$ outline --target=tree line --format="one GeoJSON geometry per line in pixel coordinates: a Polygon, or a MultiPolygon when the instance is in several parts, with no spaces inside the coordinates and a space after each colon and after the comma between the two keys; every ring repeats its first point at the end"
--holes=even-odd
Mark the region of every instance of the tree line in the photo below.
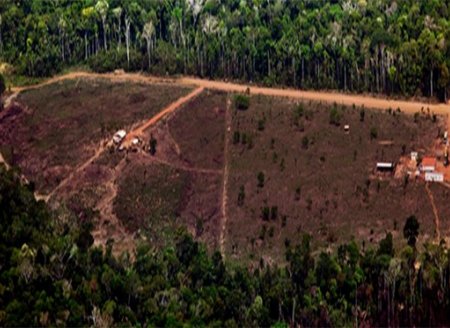
{"type": "Polygon", "coordinates": [[[133,70],[143,70],[156,74],[191,74],[203,77],[247,80],[272,85],[284,85],[301,88],[336,89],[354,92],[369,92],[393,95],[437,97],[446,101],[450,75],[449,18],[449,1],[381,0],[313,0],[292,1],[234,0],[84,0],[80,1],[64,0],[3,0],[0,4],[0,58],[14,65],[18,73],[33,76],[47,76],[71,65],[86,64],[98,72],[122,68],[133,70]]]}
{"type": "Polygon", "coordinates": [[[112,254],[113,240],[102,247],[93,247],[92,225],[89,219],[80,222],[62,210],[50,210],[44,202],[35,200],[32,185],[23,185],[17,173],[0,166],[0,326],[94,326],[101,327],[133,325],[180,327],[184,325],[237,327],[246,326],[284,327],[293,326],[446,326],[450,324],[448,314],[450,310],[450,254],[444,243],[437,245],[425,244],[421,252],[415,247],[420,228],[415,216],[407,218],[403,232],[408,244],[399,251],[394,250],[392,236],[389,232],[376,248],[361,250],[355,241],[340,245],[335,252],[318,252],[312,248],[311,236],[305,235],[293,244],[286,244],[286,258],[283,266],[268,265],[262,261],[251,269],[243,265],[226,263],[219,252],[211,252],[183,231],[178,232],[173,244],[159,251],[146,242],[139,244],[133,256],[126,254],[117,257],[112,254]]]}

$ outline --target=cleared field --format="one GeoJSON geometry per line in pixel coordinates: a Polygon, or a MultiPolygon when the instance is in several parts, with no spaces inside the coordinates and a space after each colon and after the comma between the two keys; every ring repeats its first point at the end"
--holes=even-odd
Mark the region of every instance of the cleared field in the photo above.
{"type": "Polygon", "coordinates": [[[131,231],[137,231],[159,244],[166,242],[177,227],[184,226],[196,237],[206,242],[212,249],[217,247],[221,216],[220,207],[225,128],[224,121],[227,95],[223,93],[206,91],[187,103],[169,117],[147,131],[144,140],[148,140],[152,137],[157,140],[156,152],[154,156],[142,151],[128,154],[126,167],[120,174],[118,181],[118,194],[114,202],[114,212],[122,223],[131,231]]]}
{"type": "MultiPolygon", "coordinates": [[[[230,177],[228,194],[229,200],[226,252],[236,258],[257,259],[264,255],[269,259],[282,259],[286,243],[297,243],[303,233],[310,233],[321,246],[328,246],[348,240],[353,236],[367,245],[379,241],[387,231],[392,231],[397,240],[401,240],[404,221],[410,215],[415,214],[421,223],[421,236],[427,238],[434,237],[434,218],[431,206],[422,182],[409,180],[377,175],[374,169],[377,161],[396,161],[413,150],[420,150],[426,153],[446,123],[439,118],[434,121],[431,115],[422,114],[418,118],[395,111],[387,113],[365,109],[363,122],[358,108],[336,106],[335,110],[338,124],[331,124],[331,106],[317,103],[304,103],[300,106],[292,100],[259,96],[252,96],[250,109],[243,111],[234,111],[230,136],[230,177]],[[346,134],[343,127],[348,124],[351,130],[346,134]]],[[[444,206],[446,199],[438,198],[439,202],[444,206]]]]}
{"type": "Polygon", "coordinates": [[[231,102],[234,95],[219,91],[204,90],[179,107],[174,105],[192,89],[162,84],[115,82],[105,79],[80,79],[61,81],[24,92],[0,119],[0,147],[8,162],[18,165],[29,179],[36,182],[38,192],[47,192],[59,185],[52,199],[64,204],[81,220],[91,220],[95,224],[94,235],[97,244],[104,245],[112,237],[115,241],[116,252],[133,250],[136,238],[148,238],[155,246],[168,245],[178,227],[185,227],[197,238],[207,243],[211,249],[223,249],[228,258],[256,262],[262,257],[267,261],[282,261],[286,243],[297,243],[304,233],[312,234],[318,247],[331,247],[354,237],[362,242],[364,247],[374,245],[389,231],[393,233],[397,246],[403,243],[402,230],[406,218],[414,213],[421,223],[421,241],[432,240],[437,234],[435,228],[439,225],[442,238],[450,232],[448,201],[448,189],[440,185],[429,186],[439,218],[434,215],[432,204],[422,181],[387,174],[381,175],[374,170],[377,161],[396,162],[413,150],[432,155],[437,136],[446,128],[444,118],[425,111],[415,116],[405,114],[396,110],[384,111],[347,107],[315,102],[299,102],[291,99],[258,95],[251,96],[250,109],[237,112],[231,102]],[[139,131],[144,145],[121,152],[105,143],[118,128],[139,131]],[[154,155],[149,153],[150,139],[156,141],[154,155]],[[172,108],[165,117],[154,116],[168,108],[172,108]],[[140,129],[144,122],[152,122],[147,129],[140,129]],[[70,174],[69,183],[59,183],[70,174]],[[349,125],[349,133],[344,132],[344,125],[349,125]]]}
{"type": "Polygon", "coordinates": [[[178,145],[182,160],[187,164],[195,167],[211,169],[223,169],[224,146],[225,130],[225,116],[227,95],[222,92],[205,91],[198,97],[189,103],[172,117],[168,123],[169,129],[171,134],[178,145]]]}
{"type": "Polygon", "coordinates": [[[171,85],[116,82],[104,79],[78,79],[76,80],[67,80],[22,92],[17,99],[18,105],[14,105],[0,121],[0,148],[9,162],[19,166],[27,177],[36,183],[37,189],[41,192],[49,192],[75,167],[91,156],[102,140],[107,139],[119,128],[128,128],[152,116],[170,103],[188,92],[190,88],[171,85]]]}

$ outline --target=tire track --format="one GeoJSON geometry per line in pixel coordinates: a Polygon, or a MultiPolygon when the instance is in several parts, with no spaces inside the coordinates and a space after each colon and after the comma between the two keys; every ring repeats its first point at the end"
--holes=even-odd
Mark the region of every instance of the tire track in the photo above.
{"type": "Polygon", "coordinates": [[[227,211],[228,195],[227,193],[228,189],[229,169],[228,154],[229,142],[229,138],[228,134],[231,129],[231,112],[230,114],[231,101],[229,97],[227,100],[225,124],[224,156],[223,182],[221,209],[222,214],[222,218],[220,230],[220,237],[219,241],[220,247],[220,251],[224,260],[226,256],[225,253],[226,226],[227,228],[227,211]]]}
{"type": "Polygon", "coordinates": [[[440,220],[437,208],[435,204],[434,198],[432,193],[429,187],[428,183],[426,183],[425,186],[426,191],[429,197],[433,212],[435,219],[436,239],[437,243],[441,242],[440,241],[440,220]]]}

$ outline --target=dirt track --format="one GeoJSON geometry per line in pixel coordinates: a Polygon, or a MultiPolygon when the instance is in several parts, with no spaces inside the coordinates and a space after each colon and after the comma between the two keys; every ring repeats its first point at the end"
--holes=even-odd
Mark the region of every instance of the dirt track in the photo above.
{"type": "Polygon", "coordinates": [[[228,190],[229,168],[229,163],[227,159],[228,155],[229,141],[229,131],[231,127],[231,115],[230,111],[231,101],[228,97],[227,102],[226,114],[225,127],[225,131],[224,158],[224,162],[222,190],[222,202],[221,207],[222,215],[222,219],[220,231],[219,246],[220,244],[220,251],[223,257],[225,257],[225,243],[227,223],[227,208],[228,196],[227,192],[228,190]]]}
{"type": "Polygon", "coordinates": [[[233,92],[245,92],[249,87],[252,94],[258,94],[270,96],[278,96],[309,100],[322,101],[333,103],[336,102],[340,104],[361,106],[363,105],[367,108],[386,109],[390,108],[395,109],[399,107],[402,111],[409,113],[414,113],[423,109],[429,108],[431,112],[438,114],[450,114],[450,105],[446,104],[434,104],[412,101],[392,100],[360,95],[345,94],[334,92],[312,91],[306,91],[294,89],[289,89],[269,88],[217,81],[206,80],[202,79],[189,77],[175,78],[165,78],[155,77],[134,73],[130,73],[116,74],[112,73],[102,74],[86,72],[73,72],[63,75],[54,77],[40,84],[24,87],[12,88],[12,92],[20,92],[26,90],[33,89],[56,82],[68,79],[81,78],[106,78],[118,81],[130,81],[142,83],[172,83],[233,92]]]}
{"type": "Polygon", "coordinates": [[[145,123],[129,133],[126,138],[124,142],[124,146],[128,146],[131,142],[133,138],[138,136],[142,136],[143,132],[160,120],[163,117],[173,112],[185,103],[189,101],[201,93],[204,89],[203,87],[199,87],[187,95],[178,99],[160,112],[151,118],[145,123]]]}

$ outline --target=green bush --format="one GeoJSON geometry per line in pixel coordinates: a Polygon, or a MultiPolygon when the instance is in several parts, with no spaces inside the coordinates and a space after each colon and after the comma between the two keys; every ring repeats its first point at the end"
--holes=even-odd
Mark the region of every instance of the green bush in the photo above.
{"type": "Polygon", "coordinates": [[[234,97],[235,108],[239,110],[247,110],[249,107],[250,103],[250,99],[248,96],[241,94],[239,94],[234,97]]]}

